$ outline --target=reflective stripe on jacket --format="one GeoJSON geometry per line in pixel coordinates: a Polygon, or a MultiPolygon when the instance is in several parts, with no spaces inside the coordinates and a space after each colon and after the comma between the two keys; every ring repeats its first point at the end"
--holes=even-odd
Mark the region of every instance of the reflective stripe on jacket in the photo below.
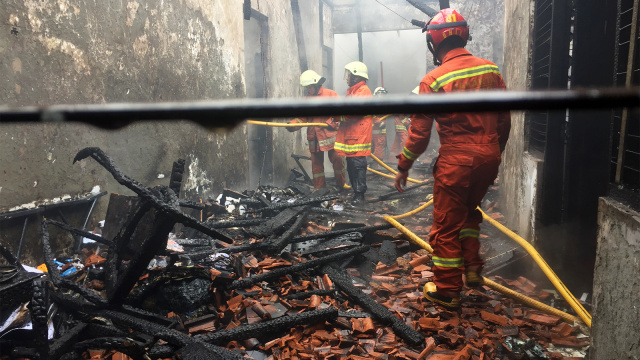
{"type": "MultiPolygon", "coordinates": [[[[508,140],[511,124],[511,120],[509,111],[504,112],[450,113],[433,115],[423,114],[416,114],[412,115],[409,137],[399,158],[398,167],[409,170],[415,159],[426,150],[428,146],[434,119],[441,143],[440,156],[450,156],[454,162],[457,156],[491,155],[500,156],[500,149],[508,140]]],[[[450,51],[446,54],[441,65],[427,74],[420,83],[420,95],[438,92],[471,91],[477,90],[506,89],[505,84],[496,65],[490,61],[473,56],[465,48],[458,48],[450,51]]]]}
{"type": "MultiPolygon", "coordinates": [[[[310,152],[327,151],[334,149],[334,145],[336,138],[337,130],[332,130],[331,128],[325,127],[312,126],[307,128],[307,139],[309,146],[310,152]]],[[[298,120],[302,120],[302,122],[311,123],[329,123],[332,118],[322,117],[314,117],[312,118],[298,118],[298,120]]],[[[338,94],[333,90],[320,87],[317,96],[322,97],[338,97],[338,94]]],[[[300,123],[295,119],[289,123],[300,123]]]]}
{"type": "Polygon", "coordinates": [[[372,134],[375,135],[387,134],[386,123],[386,118],[392,115],[383,115],[385,116],[374,115],[372,118],[372,122],[373,124],[372,129],[372,134]]]}
{"type": "MultiPolygon", "coordinates": [[[[372,116],[342,116],[340,126],[336,138],[334,148],[339,155],[348,157],[367,156],[371,155],[372,129],[372,116]]],[[[364,81],[362,81],[348,89],[347,93],[347,97],[352,96],[371,96],[371,92],[364,81]]]]}
{"type": "Polygon", "coordinates": [[[410,120],[409,115],[395,115],[394,119],[396,132],[405,132],[408,130],[408,126],[410,122],[410,120]]]}

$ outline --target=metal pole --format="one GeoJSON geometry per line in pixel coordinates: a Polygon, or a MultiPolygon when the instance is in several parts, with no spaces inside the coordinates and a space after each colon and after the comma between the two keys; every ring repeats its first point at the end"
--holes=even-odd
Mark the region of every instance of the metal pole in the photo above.
{"type": "Polygon", "coordinates": [[[298,51],[300,68],[301,72],[308,70],[308,65],[306,51],[303,29],[302,24],[301,14],[299,5],[298,0],[291,0],[291,6],[293,18],[294,27],[298,51]]]}
{"type": "Polygon", "coordinates": [[[430,17],[434,17],[438,12],[438,11],[428,6],[427,6],[425,2],[420,0],[405,0],[409,3],[416,8],[430,17]]]}
{"type": "MultiPolygon", "coordinates": [[[[85,230],[86,227],[91,214],[94,208],[97,198],[94,198],[89,209],[85,218],[82,225],[81,230],[85,230]]],[[[75,250],[78,251],[81,249],[83,236],[76,236],[76,243],[75,250]]]]}
{"type": "MultiPolygon", "coordinates": [[[[627,88],[631,87],[633,79],[633,69],[635,58],[638,24],[638,7],[639,0],[634,0],[633,5],[633,11],[630,36],[628,60],[627,65],[625,85],[627,88]]],[[[622,170],[624,159],[625,145],[628,115],[628,109],[626,106],[623,110],[621,117],[621,127],[619,141],[615,178],[615,183],[620,185],[622,178],[622,170]]]]}
{"type": "Polygon", "coordinates": [[[20,239],[18,247],[16,254],[16,259],[19,261],[21,255],[21,251],[23,246],[25,232],[28,221],[28,216],[26,216],[24,221],[20,239]]]}
{"type": "Polygon", "coordinates": [[[123,103],[76,105],[55,105],[47,107],[38,107],[32,106],[15,108],[0,105],[0,123],[29,122],[54,122],[77,121],[109,129],[121,128],[137,121],[190,120],[210,128],[233,127],[246,119],[319,116],[415,113],[466,112],[545,109],[552,110],[579,109],[607,109],[627,107],[640,107],[640,88],[636,87],[631,89],[619,88],[529,91],[485,91],[449,93],[445,95],[420,96],[390,95],[380,98],[353,97],[349,98],[279,99],[245,99],[210,101],[151,103],[123,103]]]}
{"type": "Polygon", "coordinates": [[[362,31],[361,14],[360,1],[358,0],[357,6],[355,7],[354,8],[356,12],[357,32],[358,43],[359,57],[359,61],[363,63],[363,48],[362,35],[362,31]]]}

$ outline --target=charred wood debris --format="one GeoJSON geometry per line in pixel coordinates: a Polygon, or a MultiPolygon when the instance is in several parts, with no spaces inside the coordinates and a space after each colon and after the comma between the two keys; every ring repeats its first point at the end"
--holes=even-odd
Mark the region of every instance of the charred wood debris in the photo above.
{"type": "MultiPolygon", "coordinates": [[[[1,324],[12,311],[31,322],[31,330],[0,333],[0,359],[460,359],[561,359],[569,356],[553,349],[585,349],[590,344],[583,328],[521,305],[487,288],[463,290],[463,307],[458,311],[448,311],[427,301],[422,295],[422,286],[433,278],[430,254],[414,245],[382,219],[381,213],[401,213],[418,206],[432,188],[427,184],[414,185],[407,194],[398,195],[382,180],[363,208],[341,209],[346,192],[313,192],[301,182],[291,181],[285,189],[267,186],[240,193],[226,188],[217,201],[195,202],[178,198],[185,161],[175,162],[168,187],[148,188],[122,173],[100,148],[86,148],[79,152],[73,162],[90,158],[99,163],[121,184],[134,192],[137,197],[112,194],[102,236],[52,220],[42,220],[41,231],[44,260],[48,273],[40,275],[25,271],[9,250],[0,244],[0,253],[9,265],[2,266],[0,295],[1,324]],[[51,226],[94,241],[64,263],[54,256],[49,233],[51,226]]],[[[566,309],[559,297],[524,278],[513,280],[493,277],[497,281],[544,302],[566,309]]],[[[428,239],[430,211],[402,221],[424,239],[428,239]]]]}

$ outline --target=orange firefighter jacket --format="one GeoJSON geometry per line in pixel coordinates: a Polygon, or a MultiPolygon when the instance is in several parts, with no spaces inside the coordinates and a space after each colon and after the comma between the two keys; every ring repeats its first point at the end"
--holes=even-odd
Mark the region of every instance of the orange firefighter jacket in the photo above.
{"type": "Polygon", "coordinates": [[[409,114],[398,114],[400,115],[396,115],[394,119],[396,132],[408,131],[411,119],[411,115],[409,114]]]}
{"type": "MultiPolygon", "coordinates": [[[[307,127],[307,138],[309,145],[310,152],[319,152],[328,151],[334,149],[334,145],[336,138],[337,131],[329,127],[309,126],[311,127],[307,127]]],[[[291,121],[290,123],[298,123],[302,122],[309,123],[328,123],[333,119],[324,117],[316,117],[312,118],[298,118],[291,121]]],[[[320,87],[317,96],[324,97],[338,97],[338,94],[333,90],[320,87]]],[[[296,131],[301,129],[297,128],[296,131]]]]}
{"type": "MultiPolygon", "coordinates": [[[[410,169],[415,159],[427,149],[429,143],[433,121],[436,120],[436,128],[439,134],[441,145],[439,152],[441,157],[446,157],[448,163],[469,166],[474,156],[495,156],[499,157],[508,139],[511,126],[511,120],[509,111],[502,112],[480,112],[476,113],[466,112],[431,115],[427,114],[416,114],[412,115],[409,137],[402,152],[399,156],[398,168],[405,170],[410,169]]],[[[420,94],[443,93],[458,91],[465,91],[499,89],[505,89],[506,87],[497,66],[490,61],[473,56],[465,48],[459,48],[450,51],[446,54],[441,65],[427,74],[420,83],[420,94]]]]}
{"type": "Polygon", "coordinates": [[[374,115],[372,118],[373,127],[372,128],[372,134],[375,135],[379,135],[386,134],[386,121],[384,120],[393,115],[374,115]]]}
{"type": "MultiPolygon", "coordinates": [[[[339,128],[334,148],[339,155],[349,157],[369,156],[371,154],[372,132],[372,116],[354,116],[341,116],[339,128]]],[[[372,95],[370,90],[367,86],[365,81],[362,81],[357,84],[349,88],[346,97],[355,96],[360,96],[369,97],[372,95]]]]}

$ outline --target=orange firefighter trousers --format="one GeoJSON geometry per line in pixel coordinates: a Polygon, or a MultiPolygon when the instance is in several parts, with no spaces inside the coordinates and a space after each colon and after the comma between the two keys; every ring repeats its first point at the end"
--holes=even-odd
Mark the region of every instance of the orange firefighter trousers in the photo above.
{"type": "Polygon", "coordinates": [[[465,267],[480,272],[485,264],[479,254],[480,244],[478,238],[482,216],[477,207],[497,176],[500,160],[500,155],[487,155],[479,157],[474,157],[472,164],[460,164],[456,157],[440,156],[434,170],[434,184],[433,191],[434,199],[433,224],[429,241],[434,250],[433,256],[434,266],[434,282],[442,295],[452,297],[458,297],[463,284],[462,277],[465,267]]]}
{"type": "Polygon", "coordinates": [[[390,162],[396,162],[396,156],[402,152],[403,147],[407,140],[409,135],[407,130],[400,130],[396,129],[395,135],[390,154],[389,159],[390,162]]]}
{"type": "MultiPolygon", "coordinates": [[[[310,153],[313,177],[314,188],[318,189],[326,187],[325,175],[324,172],[324,151],[316,151],[310,153]]],[[[338,155],[335,150],[331,149],[326,152],[333,167],[336,182],[336,186],[340,189],[345,185],[345,169],[344,158],[338,155]]]]}
{"type": "Polygon", "coordinates": [[[383,160],[384,158],[385,149],[387,144],[386,133],[382,134],[374,134],[372,135],[373,145],[373,154],[380,159],[383,160]]]}

